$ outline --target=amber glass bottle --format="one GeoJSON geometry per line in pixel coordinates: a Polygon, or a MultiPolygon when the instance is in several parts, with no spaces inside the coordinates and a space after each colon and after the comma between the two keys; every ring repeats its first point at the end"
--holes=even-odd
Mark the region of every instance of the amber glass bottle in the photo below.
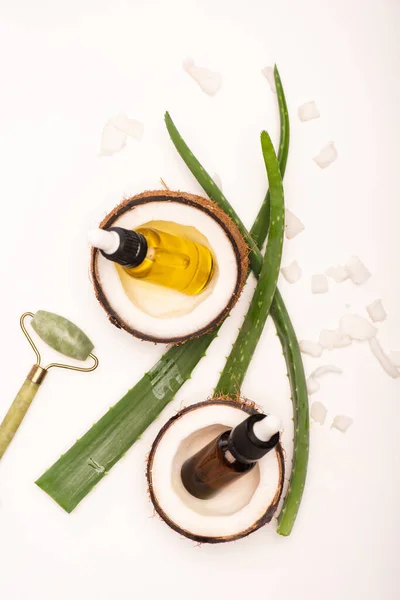
{"type": "Polygon", "coordinates": [[[90,240],[95,247],[99,248],[105,257],[121,265],[131,277],[148,281],[160,285],[171,288],[188,295],[196,295],[203,291],[212,277],[213,271],[213,257],[211,251],[205,246],[187,239],[184,235],[179,236],[149,227],[141,227],[134,231],[117,227],[106,230],[94,230],[90,236],[90,240]]]}
{"type": "Polygon", "coordinates": [[[182,483],[188,492],[199,499],[209,499],[216,495],[219,491],[245,475],[253,469],[258,461],[278,444],[280,437],[280,422],[274,417],[255,413],[233,429],[224,432],[191,457],[184,462],[181,471],[182,483]]]}

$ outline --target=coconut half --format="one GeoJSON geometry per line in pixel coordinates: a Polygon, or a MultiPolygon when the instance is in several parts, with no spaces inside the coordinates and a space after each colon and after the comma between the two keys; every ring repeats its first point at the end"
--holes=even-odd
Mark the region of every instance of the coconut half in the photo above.
{"type": "Polygon", "coordinates": [[[184,227],[185,236],[208,247],[214,255],[215,266],[212,278],[203,292],[195,296],[189,296],[174,290],[130,277],[123,269],[107,259],[96,248],[91,251],[91,273],[96,296],[113,324],[143,340],[167,343],[179,343],[201,335],[216,327],[228,314],[238,299],[246,279],[248,267],[248,249],[237,227],[221,209],[208,199],[187,193],[163,190],[142,193],[122,202],[100,224],[101,228],[120,227],[134,229],[144,225],[157,227],[173,233],[173,228],[177,226],[184,227]]]}
{"type": "Polygon", "coordinates": [[[270,522],[277,509],[284,483],[284,460],[282,447],[280,443],[257,463],[256,467],[247,474],[222,490],[215,497],[205,500],[196,499],[183,486],[180,473],[183,463],[190,457],[226,430],[233,428],[249,416],[257,412],[252,404],[238,400],[218,398],[190,406],[181,411],[167,422],[156,437],[150,452],[147,467],[147,477],[150,497],[156,511],[169,526],[182,535],[199,543],[216,543],[232,541],[246,536],[270,522]]]}

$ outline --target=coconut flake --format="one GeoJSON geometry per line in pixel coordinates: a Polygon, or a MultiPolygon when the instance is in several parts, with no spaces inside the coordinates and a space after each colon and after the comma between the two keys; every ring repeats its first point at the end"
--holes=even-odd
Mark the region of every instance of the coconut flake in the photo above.
{"type": "Polygon", "coordinates": [[[334,419],[332,424],[331,427],[336,429],[343,433],[345,433],[349,427],[353,424],[354,420],[351,418],[345,415],[337,415],[334,419]]]}
{"type": "Polygon", "coordinates": [[[352,340],[350,336],[338,330],[336,330],[336,335],[337,333],[336,339],[334,343],[334,348],[338,348],[345,347],[351,344],[352,340]]]}
{"type": "Polygon", "coordinates": [[[341,283],[350,277],[349,276],[347,269],[343,266],[340,265],[336,267],[330,266],[325,272],[326,275],[337,283],[341,283]]]}
{"type": "Polygon", "coordinates": [[[299,344],[300,349],[302,353],[310,355],[314,357],[318,357],[322,356],[323,348],[319,343],[311,341],[306,340],[302,340],[299,344]]]}
{"type": "Polygon", "coordinates": [[[304,225],[297,216],[288,209],[285,209],[285,235],[288,240],[292,239],[297,235],[304,230],[304,225]]]}
{"type": "Polygon", "coordinates": [[[312,419],[322,425],[326,422],[325,421],[327,414],[327,410],[323,403],[319,402],[320,401],[316,401],[312,403],[310,410],[310,415],[312,419]]]}
{"type": "Polygon", "coordinates": [[[108,122],[103,129],[100,147],[100,156],[110,156],[118,152],[124,148],[126,144],[127,136],[125,133],[118,129],[113,125],[108,122]]]}
{"type": "Polygon", "coordinates": [[[314,377],[309,377],[306,382],[307,386],[307,390],[309,395],[311,395],[316,392],[320,389],[320,383],[313,378],[314,377]]]}
{"type": "Polygon", "coordinates": [[[378,322],[386,320],[387,314],[382,303],[382,299],[378,299],[366,306],[367,311],[370,317],[373,322],[378,322]]]}
{"type": "Polygon", "coordinates": [[[304,122],[314,119],[319,118],[320,114],[315,102],[316,101],[311,101],[301,105],[298,109],[298,115],[301,121],[304,122]]]}
{"type": "Polygon", "coordinates": [[[203,92],[204,92],[208,95],[213,96],[218,92],[221,86],[222,78],[220,74],[212,71],[207,68],[197,67],[192,58],[188,58],[183,61],[183,68],[199,85],[203,92]]]}
{"type": "Polygon", "coordinates": [[[302,274],[302,271],[297,262],[298,261],[294,261],[287,266],[288,267],[282,267],[281,272],[285,279],[291,284],[296,283],[300,278],[302,274]]]}
{"type": "Polygon", "coordinates": [[[340,368],[334,365],[324,365],[319,367],[312,372],[310,376],[312,378],[317,379],[324,375],[328,373],[334,373],[341,374],[344,372],[340,368]]]}
{"type": "Polygon", "coordinates": [[[364,341],[373,338],[377,333],[377,329],[368,321],[364,318],[358,315],[354,314],[349,314],[343,316],[340,320],[340,330],[350,336],[353,340],[364,341]]]}
{"type": "Polygon", "coordinates": [[[400,376],[400,372],[391,361],[389,357],[386,355],[381,346],[376,338],[372,338],[368,340],[368,341],[372,351],[380,363],[383,369],[393,378],[397,378],[400,376]]]}
{"type": "Polygon", "coordinates": [[[339,330],[331,330],[323,329],[320,333],[319,340],[319,344],[324,348],[330,350],[337,348],[343,347],[351,344],[351,340],[350,336],[346,334],[339,330]]]}
{"type": "Polygon", "coordinates": [[[135,139],[140,140],[142,137],[144,129],[143,123],[134,119],[128,118],[124,113],[120,113],[114,117],[110,119],[108,123],[127,135],[135,139]]]}
{"type": "Polygon", "coordinates": [[[329,286],[327,277],[323,274],[316,274],[312,276],[311,286],[313,295],[314,294],[324,293],[328,292],[329,286]]]}
{"type": "Polygon", "coordinates": [[[352,256],[347,262],[345,266],[353,283],[359,285],[364,283],[371,277],[371,273],[357,256],[352,256]]]}
{"type": "Polygon", "coordinates": [[[323,148],[322,148],[318,155],[313,158],[314,162],[322,169],[326,168],[332,164],[338,157],[338,154],[333,142],[331,142],[323,148]]]}
{"type": "Polygon", "coordinates": [[[108,120],[103,129],[100,148],[100,156],[110,156],[121,150],[126,146],[127,136],[140,140],[142,136],[144,127],[142,123],[136,120],[128,118],[124,113],[120,113],[108,120]]]}
{"type": "Polygon", "coordinates": [[[214,182],[221,191],[222,191],[222,182],[220,177],[217,172],[212,175],[212,178],[214,182]]]}
{"type": "Polygon", "coordinates": [[[393,350],[389,352],[389,357],[391,361],[396,367],[400,367],[400,350],[396,350],[396,351],[393,350]]]}
{"type": "Polygon", "coordinates": [[[268,66],[261,70],[262,75],[266,78],[273,93],[276,93],[276,86],[274,74],[274,68],[269,66],[268,66]]]}
{"type": "Polygon", "coordinates": [[[337,373],[341,374],[343,370],[333,365],[325,365],[319,367],[311,373],[307,380],[307,390],[310,395],[314,393],[320,389],[320,383],[316,380],[327,373],[337,373]]]}

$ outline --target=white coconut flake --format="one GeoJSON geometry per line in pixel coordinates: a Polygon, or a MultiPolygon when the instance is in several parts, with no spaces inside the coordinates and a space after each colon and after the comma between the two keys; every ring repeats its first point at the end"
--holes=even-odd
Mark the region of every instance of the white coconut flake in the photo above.
{"type": "Polygon", "coordinates": [[[333,142],[331,142],[323,148],[322,148],[318,155],[313,158],[314,162],[322,169],[329,167],[338,157],[338,154],[333,142]]]}
{"type": "Polygon", "coordinates": [[[298,109],[298,113],[299,119],[304,122],[321,117],[320,114],[315,102],[316,101],[311,101],[301,105],[298,109]]]}
{"type": "Polygon", "coordinates": [[[304,230],[304,225],[297,216],[288,209],[285,209],[285,235],[288,240],[292,239],[297,235],[304,230]]]}
{"type": "Polygon", "coordinates": [[[298,261],[294,261],[287,266],[282,268],[281,272],[285,279],[291,284],[295,283],[301,278],[302,272],[301,268],[300,267],[297,262],[298,261]]]}
{"type": "Polygon", "coordinates": [[[353,424],[354,420],[352,418],[345,415],[337,415],[334,419],[332,424],[331,427],[336,429],[343,433],[345,433],[349,427],[353,424]]]}
{"type": "Polygon", "coordinates": [[[386,320],[387,314],[383,306],[381,299],[378,299],[366,306],[367,311],[370,317],[373,322],[380,322],[386,320]]]}
{"type": "Polygon", "coordinates": [[[212,178],[214,182],[221,191],[222,191],[222,181],[218,173],[214,173],[212,176],[212,178]]]}
{"type": "Polygon", "coordinates": [[[359,285],[364,283],[371,277],[371,273],[357,256],[352,256],[347,262],[345,266],[353,283],[359,285]]]}
{"type": "Polygon", "coordinates": [[[299,344],[300,349],[302,353],[310,355],[314,357],[318,357],[322,356],[323,348],[319,343],[311,341],[306,340],[302,340],[299,344]]]}
{"type": "Polygon", "coordinates": [[[316,392],[320,389],[320,383],[316,380],[327,373],[336,373],[341,374],[343,370],[333,365],[324,365],[319,367],[311,373],[307,380],[307,390],[310,396],[311,395],[316,392]]]}
{"type": "Polygon", "coordinates": [[[368,320],[358,315],[354,314],[349,314],[343,316],[340,320],[340,330],[344,333],[350,336],[353,340],[364,341],[370,339],[376,336],[377,330],[368,320]]]}
{"type": "Polygon", "coordinates": [[[212,71],[207,68],[197,67],[191,58],[184,59],[183,66],[184,70],[196,81],[204,93],[210,96],[214,96],[219,91],[222,82],[222,78],[220,74],[212,71]]]}
{"type": "Polygon", "coordinates": [[[345,347],[351,344],[352,343],[352,339],[349,335],[338,330],[336,330],[337,335],[334,344],[334,348],[338,348],[345,347]]]}
{"type": "Polygon", "coordinates": [[[346,334],[339,330],[333,330],[323,329],[320,333],[319,340],[319,344],[324,348],[330,350],[337,348],[343,347],[351,344],[351,340],[350,336],[346,334]]]}
{"type": "Polygon", "coordinates": [[[317,379],[326,374],[331,373],[341,374],[343,373],[342,369],[334,365],[322,365],[316,369],[311,373],[310,377],[314,379],[317,379]]]}
{"type": "Polygon", "coordinates": [[[386,372],[389,375],[393,378],[397,378],[400,376],[400,372],[385,353],[382,348],[380,344],[376,338],[372,338],[368,340],[368,342],[372,351],[380,363],[382,367],[386,372]]]}
{"type": "Polygon", "coordinates": [[[110,156],[118,152],[124,148],[126,144],[127,139],[127,135],[123,132],[108,122],[103,129],[100,147],[100,156],[110,156]]]}
{"type": "Polygon", "coordinates": [[[391,361],[395,366],[399,368],[400,366],[400,350],[393,350],[389,352],[389,357],[391,361]]]}
{"type": "Polygon", "coordinates": [[[329,286],[327,277],[323,274],[316,274],[312,276],[311,285],[311,289],[313,294],[317,294],[324,293],[328,292],[329,286]]]}
{"type": "Polygon", "coordinates": [[[270,66],[268,66],[261,70],[262,75],[266,78],[273,93],[276,93],[276,85],[274,75],[274,68],[270,66]]]}
{"type": "Polygon", "coordinates": [[[341,283],[349,278],[349,274],[347,270],[344,266],[338,265],[340,266],[334,267],[332,266],[328,268],[325,272],[326,275],[337,283],[341,283]]]}
{"type": "Polygon", "coordinates": [[[311,395],[316,392],[320,389],[320,383],[313,378],[314,377],[309,377],[306,382],[307,386],[307,390],[309,395],[311,395]]]}
{"type": "Polygon", "coordinates": [[[103,129],[100,148],[100,156],[110,156],[120,151],[125,147],[127,140],[127,136],[140,140],[142,136],[144,127],[142,123],[136,120],[128,118],[124,113],[120,113],[109,119],[103,129]]]}
{"type": "Polygon", "coordinates": [[[143,134],[144,128],[143,123],[134,119],[129,118],[123,113],[121,113],[110,119],[108,123],[127,135],[137,140],[141,140],[143,134]]]}
{"type": "Polygon", "coordinates": [[[310,410],[310,415],[313,420],[322,425],[325,423],[326,418],[327,414],[327,410],[324,404],[318,401],[316,401],[312,403],[310,410]]]}

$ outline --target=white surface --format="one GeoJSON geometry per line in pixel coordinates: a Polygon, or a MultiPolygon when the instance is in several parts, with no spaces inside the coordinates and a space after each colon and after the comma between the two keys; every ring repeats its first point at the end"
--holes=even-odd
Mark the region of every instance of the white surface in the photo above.
{"type": "MultiPolygon", "coordinates": [[[[259,132],[266,127],[276,141],[279,132],[276,100],[260,70],[277,61],[287,94],[292,125],[291,148],[285,180],[286,203],[306,226],[305,232],[284,245],[284,264],[297,259],[305,275],[295,287],[281,279],[280,284],[300,339],[316,339],[321,328],[334,329],[344,311],[363,314],[367,303],[381,296],[389,316],[378,328],[383,347],[399,349],[400,329],[398,132],[400,127],[399,38],[400,5],[396,0],[264,1],[214,0],[154,2],[95,0],[62,2],[3,0],[1,8],[0,183],[3,223],[3,245],[10,253],[1,257],[2,359],[3,371],[0,411],[4,413],[34,359],[19,330],[18,317],[24,310],[51,309],[76,321],[93,339],[102,364],[94,374],[51,372],[8,452],[0,462],[0,596],[6,600],[97,600],[170,597],[179,600],[227,597],[242,600],[261,575],[271,598],[318,600],[394,600],[400,597],[398,558],[400,549],[399,382],[388,377],[364,343],[332,351],[332,361],[343,369],[343,376],[326,379],[319,399],[329,408],[325,426],[312,425],[309,475],[300,514],[291,538],[278,537],[272,525],[234,545],[195,548],[152,516],[144,475],[144,459],[160,426],[182,404],[203,400],[211,393],[252,288],[248,284],[243,299],[187,385],[152,427],[72,515],[66,515],[32,482],[154,363],[164,349],[141,343],[109,325],[94,298],[88,276],[87,230],[124,196],[159,186],[160,175],[172,189],[200,191],[171,145],[162,120],[167,108],[184,136],[209,171],[220,173],[226,193],[249,227],[266,190],[266,177],[259,146],[259,132]],[[361,256],[373,276],[364,286],[332,285],[328,295],[310,294],[310,276],[355,255],[361,256]],[[125,148],[110,158],[97,156],[104,123],[119,111],[145,124],[142,142],[129,139],[125,148]],[[214,98],[207,97],[181,68],[186,55],[223,75],[221,90],[214,98]],[[340,156],[329,169],[320,170],[311,158],[332,139],[340,156]],[[295,109],[311,97],[317,102],[322,118],[308,123],[299,122],[295,109]],[[329,427],[338,413],[355,419],[345,435],[329,427]]],[[[283,360],[271,325],[267,327],[242,392],[285,421],[284,443],[290,459],[291,411],[283,360]]],[[[304,356],[307,375],[321,361],[304,356]]]]}

